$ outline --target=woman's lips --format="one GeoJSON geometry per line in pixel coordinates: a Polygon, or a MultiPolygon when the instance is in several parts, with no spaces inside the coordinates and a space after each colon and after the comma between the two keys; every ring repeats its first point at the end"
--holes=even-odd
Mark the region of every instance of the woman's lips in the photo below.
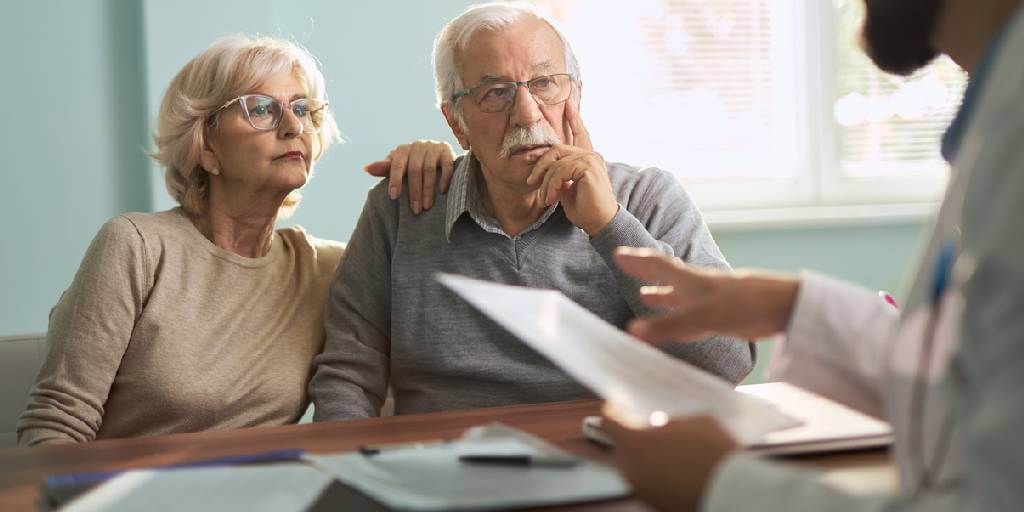
{"type": "Polygon", "coordinates": [[[297,151],[292,151],[283,154],[275,158],[275,160],[301,160],[304,158],[301,152],[297,151]]]}

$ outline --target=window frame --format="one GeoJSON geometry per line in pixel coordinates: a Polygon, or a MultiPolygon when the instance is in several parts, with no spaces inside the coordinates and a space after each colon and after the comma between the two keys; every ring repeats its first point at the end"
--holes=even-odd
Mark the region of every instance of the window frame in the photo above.
{"type": "Polygon", "coordinates": [[[843,173],[838,140],[839,134],[833,115],[834,103],[838,95],[837,79],[839,72],[838,53],[839,39],[837,35],[838,17],[833,2],[810,2],[803,5],[808,23],[806,28],[810,40],[817,40],[819,45],[808,45],[808,60],[804,62],[807,69],[806,78],[819,93],[812,121],[818,127],[811,133],[813,147],[820,148],[817,165],[820,170],[817,174],[819,180],[815,206],[872,205],[885,204],[889,205],[936,204],[940,200],[948,178],[948,172],[916,176],[904,174],[889,176],[874,176],[866,177],[850,176],[843,173]],[[821,68],[816,72],[810,71],[816,64],[821,68]]]}
{"type": "MultiPolygon", "coordinates": [[[[840,223],[845,214],[852,220],[872,218],[871,211],[877,211],[880,218],[890,217],[903,222],[928,215],[940,199],[948,178],[948,173],[861,177],[844,174],[839,147],[840,132],[833,113],[838,89],[837,80],[839,65],[838,13],[833,0],[819,2],[798,2],[790,12],[794,18],[785,22],[784,28],[793,27],[795,100],[793,106],[795,168],[788,178],[747,178],[715,179],[678,177],[680,182],[710,219],[725,218],[731,226],[756,222],[769,216],[774,224],[785,218],[795,224],[804,224],[802,216],[818,215],[825,210],[840,223]]],[[[588,62],[583,62],[584,79],[587,74],[588,62]]],[[[659,167],[659,162],[648,162],[659,167]]]]}

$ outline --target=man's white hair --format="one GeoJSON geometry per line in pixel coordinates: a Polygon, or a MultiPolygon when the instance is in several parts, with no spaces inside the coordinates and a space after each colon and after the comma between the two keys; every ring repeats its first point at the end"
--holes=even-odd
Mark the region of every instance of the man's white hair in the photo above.
{"type": "MultiPolygon", "coordinates": [[[[465,89],[461,76],[461,64],[457,59],[458,53],[464,50],[473,34],[480,29],[499,31],[519,21],[530,17],[544,21],[550,26],[562,42],[567,72],[579,78],[580,74],[578,63],[569,43],[553,21],[530,4],[519,2],[493,2],[472,6],[444,26],[434,41],[433,60],[438,107],[451,103],[454,94],[465,89]]],[[[455,112],[460,121],[462,117],[455,112]]]]}

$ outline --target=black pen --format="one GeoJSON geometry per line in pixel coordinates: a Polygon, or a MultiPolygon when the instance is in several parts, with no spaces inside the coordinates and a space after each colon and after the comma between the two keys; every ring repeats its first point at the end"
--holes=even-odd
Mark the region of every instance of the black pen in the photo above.
{"type": "Polygon", "coordinates": [[[543,467],[550,468],[567,468],[575,466],[580,463],[580,459],[575,457],[557,456],[508,455],[494,455],[479,454],[475,455],[459,455],[459,461],[464,463],[486,465],[517,466],[543,467]]]}

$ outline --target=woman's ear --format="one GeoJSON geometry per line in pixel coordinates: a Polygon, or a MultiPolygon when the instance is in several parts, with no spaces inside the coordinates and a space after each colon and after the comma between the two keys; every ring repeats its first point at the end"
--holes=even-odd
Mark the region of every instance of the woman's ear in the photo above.
{"type": "Polygon", "coordinates": [[[221,166],[217,157],[211,146],[212,136],[209,124],[205,129],[203,146],[199,156],[199,165],[207,172],[214,175],[220,174],[221,166]]]}
{"type": "Polygon", "coordinates": [[[217,157],[209,147],[204,147],[201,152],[199,160],[199,165],[207,172],[213,175],[220,175],[220,166],[217,157]]]}

